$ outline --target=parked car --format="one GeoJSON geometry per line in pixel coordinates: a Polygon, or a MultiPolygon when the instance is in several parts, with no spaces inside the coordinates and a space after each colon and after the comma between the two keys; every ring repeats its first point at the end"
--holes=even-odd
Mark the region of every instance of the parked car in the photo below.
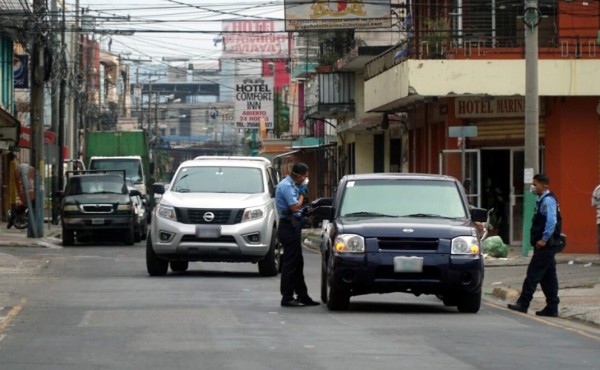
{"type": "Polygon", "coordinates": [[[260,276],[276,276],[280,269],[281,247],[277,239],[278,218],[275,203],[275,189],[278,177],[269,160],[259,157],[197,157],[182,163],[177,170],[168,188],[160,182],[153,185],[153,193],[162,195],[153,213],[147,240],[146,255],[147,272],[152,276],[166,275],[169,265],[172,271],[182,272],[187,270],[190,262],[202,261],[219,262],[248,262],[257,263],[260,276]]]}
{"type": "Polygon", "coordinates": [[[62,223],[62,235],[63,245],[72,245],[76,242],[100,240],[105,236],[114,233],[121,235],[126,245],[133,245],[135,241],[135,226],[137,222],[137,218],[131,197],[141,196],[140,192],[135,189],[129,191],[125,180],[125,170],[107,170],[89,171],[68,171],[65,192],[60,192],[61,200],[60,214],[62,223]]]}
{"type": "Polygon", "coordinates": [[[146,240],[148,229],[147,225],[148,221],[147,209],[148,203],[147,199],[142,195],[138,192],[136,193],[132,191],[137,189],[132,185],[128,183],[128,189],[130,192],[130,197],[133,204],[136,215],[135,233],[135,242],[138,242],[142,240],[146,240]]]}
{"type": "Polygon", "coordinates": [[[487,210],[469,207],[462,185],[455,178],[439,175],[412,174],[371,174],[349,175],[342,178],[331,206],[323,205],[317,210],[327,221],[323,227],[320,244],[322,253],[321,298],[330,310],[346,310],[352,296],[374,293],[404,292],[416,295],[428,294],[440,296],[446,306],[457,306],[459,311],[474,313],[480,309],[482,284],[484,275],[484,263],[477,231],[474,222],[484,222],[487,210]]]}

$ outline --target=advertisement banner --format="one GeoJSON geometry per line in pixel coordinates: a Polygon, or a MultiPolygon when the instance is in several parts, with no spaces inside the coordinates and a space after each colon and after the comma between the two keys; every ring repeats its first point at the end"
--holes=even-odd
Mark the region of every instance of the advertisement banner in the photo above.
{"type": "Polygon", "coordinates": [[[239,20],[235,21],[222,21],[223,37],[222,35],[223,49],[221,58],[228,59],[235,59],[239,58],[248,59],[283,59],[288,58],[288,35],[285,31],[283,21],[267,20],[239,20]]]}
{"type": "Polygon", "coordinates": [[[14,84],[14,88],[20,88],[24,89],[29,88],[28,74],[29,70],[28,65],[28,55],[15,55],[13,59],[13,68],[14,84]]]}
{"type": "Polygon", "coordinates": [[[235,81],[235,95],[234,99],[235,117],[235,126],[238,128],[259,129],[262,121],[267,129],[273,129],[274,124],[273,120],[274,82],[272,77],[263,78],[259,77],[250,78],[246,77],[237,77],[235,81]]]}
{"type": "Polygon", "coordinates": [[[285,29],[287,31],[319,30],[353,28],[351,29],[391,27],[391,7],[390,0],[351,0],[343,1],[307,0],[284,0],[285,29]]]}

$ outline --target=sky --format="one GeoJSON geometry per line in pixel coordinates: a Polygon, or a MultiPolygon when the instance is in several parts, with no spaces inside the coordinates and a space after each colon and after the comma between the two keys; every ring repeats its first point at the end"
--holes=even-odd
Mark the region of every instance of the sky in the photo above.
{"type": "MultiPolygon", "coordinates": [[[[110,50],[131,59],[158,62],[162,62],[164,57],[175,59],[186,59],[193,63],[201,63],[218,59],[221,49],[221,44],[215,45],[214,41],[221,29],[221,21],[228,19],[255,19],[260,18],[283,19],[283,0],[80,0],[79,6],[86,9],[85,13],[96,18],[96,28],[111,31],[134,31],[133,35],[127,36],[114,35],[110,36],[95,36],[101,39],[104,48],[108,48],[108,44],[111,39],[110,50]],[[168,31],[177,31],[169,34],[168,31]]],[[[75,8],[76,0],[66,0],[70,10],[75,8]]]]}

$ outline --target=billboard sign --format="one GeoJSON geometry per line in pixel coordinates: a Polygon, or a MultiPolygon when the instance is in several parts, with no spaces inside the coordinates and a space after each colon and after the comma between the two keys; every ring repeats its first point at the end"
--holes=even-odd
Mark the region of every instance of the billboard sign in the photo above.
{"type": "Polygon", "coordinates": [[[352,0],[342,1],[306,0],[284,0],[285,27],[286,31],[302,31],[352,28],[351,29],[391,27],[391,7],[390,0],[352,0]]]}
{"type": "Polygon", "coordinates": [[[235,81],[234,101],[235,115],[235,124],[236,128],[259,129],[261,122],[264,122],[266,129],[274,129],[273,117],[274,83],[272,76],[264,78],[258,77],[251,78],[247,77],[237,77],[235,81]]]}
{"type": "Polygon", "coordinates": [[[285,31],[283,21],[267,20],[238,20],[234,21],[223,21],[222,26],[223,34],[222,39],[223,45],[223,49],[221,58],[228,59],[234,59],[238,58],[247,59],[277,59],[288,58],[288,35],[285,31]]]}

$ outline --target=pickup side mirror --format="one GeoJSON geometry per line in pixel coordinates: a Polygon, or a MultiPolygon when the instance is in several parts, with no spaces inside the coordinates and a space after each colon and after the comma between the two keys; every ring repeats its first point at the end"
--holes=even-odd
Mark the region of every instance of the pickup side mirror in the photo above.
{"type": "Polygon", "coordinates": [[[475,208],[475,207],[470,209],[470,212],[472,221],[477,222],[486,222],[487,220],[487,210],[482,208],[475,208]]]}
{"type": "Polygon", "coordinates": [[[333,213],[333,207],[329,205],[323,205],[313,209],[312,216],[314,220],[315,218],[315,222],[324,220],[332,221],[333,213]]]}
{"type": "Polygon", "coordinates": [[[138,196],[142,197],[142,195],[140,191],[136,189],[133,189],[129,191],[129,195],[132,196],[138,196]]]}
{"type": "Polygon", "coordinates": [[[152,190],[154,194],[164,194],[165,192],[165,184],[161,182],[157,182],[157,183],[152,184],[152,190]]]}

